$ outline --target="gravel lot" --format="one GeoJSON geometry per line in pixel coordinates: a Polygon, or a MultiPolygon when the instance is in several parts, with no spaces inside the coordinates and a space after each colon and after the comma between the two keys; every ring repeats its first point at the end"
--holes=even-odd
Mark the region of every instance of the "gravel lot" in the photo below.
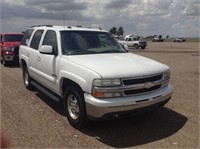
{"type": "Polygon", "coordinates": [[[171,84],[173,84],[175,88],[172,99],[167,103],[165,107],[159,109],[152,113],[147,114],[124,119],[108,121],[95,122],[91,123],[88,127],[80,131],[75,129],[70,126],[62,110],[61,105],[50,100],[38,91],[29,91],[25,89],[22,79],[22,72],[19,66],[9,67],[5,67],[0,64],[1,74],[0,72],[1,84],[1,129],[9,140],[9,146],[13,148],[84,148],[108,148],[112,147],[117,148],[133,147],[138,148],[199,148],[199,82],[199,43],[174,43],[170,42],[156,43],[149,42],[146,50],[138,50],[130,49],[130,51],[156,60],[169,65],[171,69],[171,84]]]}

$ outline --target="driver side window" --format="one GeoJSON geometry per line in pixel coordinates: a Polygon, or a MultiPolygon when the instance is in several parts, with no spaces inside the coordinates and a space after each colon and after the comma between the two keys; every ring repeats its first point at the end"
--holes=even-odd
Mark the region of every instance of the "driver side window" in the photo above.
{"type": "Polygon", "coordinates": [[[132,41],[131,37],[130,39],[129,37],[128,41],[132,41]]]}
{"type": "Polygon", "coordinates": [[[51,30],[48,30],[46,33],[46,34],[43,41],[42,45],[49,45],[53,46],[54,50],[57,51],[57,43],[56,32],[51,30]]]}

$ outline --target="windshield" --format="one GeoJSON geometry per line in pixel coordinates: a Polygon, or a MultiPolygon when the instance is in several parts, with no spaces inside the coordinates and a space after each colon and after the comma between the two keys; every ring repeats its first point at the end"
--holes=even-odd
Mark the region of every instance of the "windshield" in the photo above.
{"type": "Polygon", "coordinates": [[[71,55],[84,54],[91,54],[110,53],[125,53],[125,51],[123,47],[118,43],[110,33],[104,32],[84,31],[61,31],[61,35],[62,49],[63,54],[71,55]]]}
{"type": "Polygon", "coordinates": [[[22,39],[23,35],[4,35],[4,42],[20,42],[22,39]]]}

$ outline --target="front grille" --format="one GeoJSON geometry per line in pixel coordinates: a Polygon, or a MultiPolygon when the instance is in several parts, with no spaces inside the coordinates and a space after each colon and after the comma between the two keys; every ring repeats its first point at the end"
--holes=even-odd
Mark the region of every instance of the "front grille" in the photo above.
{"type": "Polygon", "coordinates": [[[143,78],[137,78],[123,79],[123,86],[127,88],[123,91],[125,96],[135,95],[139,94],[146,93],[156,90],[162,87],[163,78],[163,74],[158,74],[158,75],[142,77],[143,78]],[[153,85],[149,88],[144,86],[149,83],[150,83],[153,85]],[[137,86],[138,85],[141,87],[137,88],[137,87],[135,88],[129,89],[133,86],[137,86]],[[160,83],[155,83],[155,82],[159,82],[160,83]],[[130,85],[130,88],[129,87],[130,85]]]}
{"type": "Polygon", "coordinates": [[[128,90],[124,91],[124,95],[129,96],[127,95],[132,95],[144,93],[153,91],[158,89],[161,88],[161,85],[158,85],[151,88],[147,89],[146,88],[133,90],[128,90]]]}
{"type": "Polygon", "coordinates": [[[154,76],[153,76],[142,78],[137,78],[131,79],[123,80],[123,84],[126,85],[132,85],[144,83],[149,82],[153,82],[159,80],[163,79],[162,78],[162,74],[154,76]]]}

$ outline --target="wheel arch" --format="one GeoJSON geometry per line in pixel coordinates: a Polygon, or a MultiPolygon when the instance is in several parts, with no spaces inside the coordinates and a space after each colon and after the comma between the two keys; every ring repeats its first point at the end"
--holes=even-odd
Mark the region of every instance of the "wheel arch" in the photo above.
{"type": "Polygon", "coordinates": [[[62,98],[64,94],[66,88],[70,86],[73,86],[77,88],[81,91],[83,92],[83,90],[81,86],[76,82],[68,78],[63,77],[63,78],[60,79],[60,86],[59,84],[60,88],[60,93],[62,98]]]}
{"type": "Polygon", "coordinates": [[[23,70],[26,66],[27,68],[27,64],[25,60],[24,59],[20,59],[20,66],[23,70]]]}

